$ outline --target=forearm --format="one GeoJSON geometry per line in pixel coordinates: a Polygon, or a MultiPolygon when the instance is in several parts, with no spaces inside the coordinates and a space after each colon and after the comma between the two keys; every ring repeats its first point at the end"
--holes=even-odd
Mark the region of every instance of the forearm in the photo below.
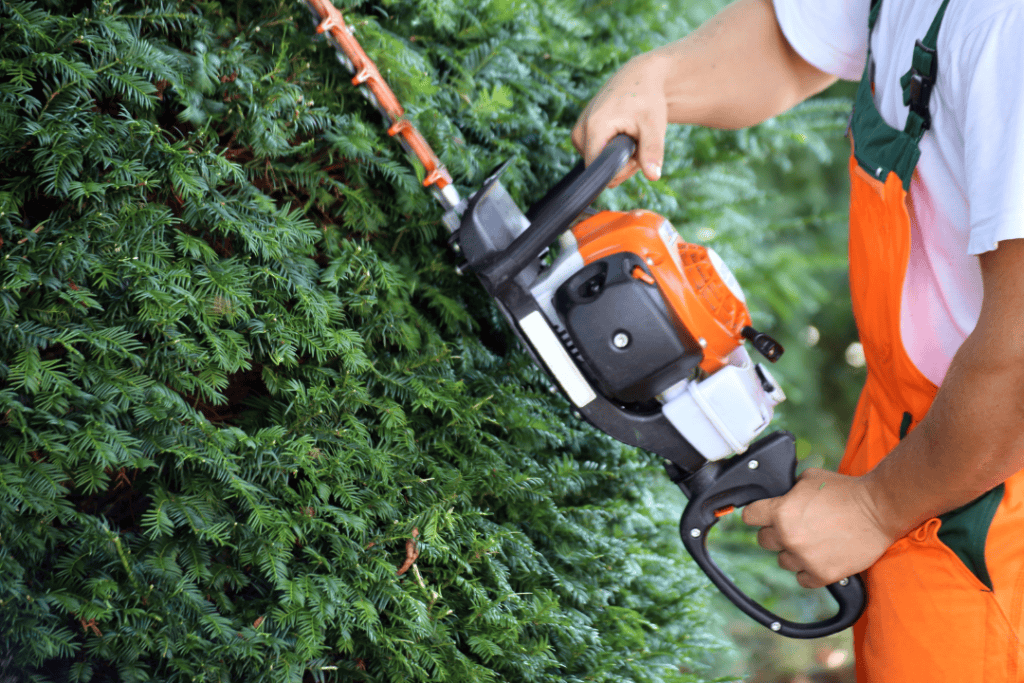
{"type": "Polygon", "coordinates": [[[864,482],[878,512],[878,523],[897,539],[924,521],[965,504],[999,484],[1024,467],[1024,352],[1019,341],[1020,333],[1002,335],[1006,332],[987,326],[976,329],[956,354],[933,404],[923,420],[881,463],[864,477],[864,482]]]}
{"type": "Polygon", "coordinates": [[[1024,390],[1024,347],[1024,334],[995,338],[985,329],[974,332],[956,355],[933,405],[921,423],[871,471],[862,477],[846,476],[811,467],[802,473],[793,489],[782,497],[757,501],[744,508],[743,521],[759,527],[758,541],[762,548],[780,552],[778,560],[781,567],[797,573],[797,581],[807,589],[826,585],[872,566],[893,543],[927,520],[971,501],[1024,467],[1024,390]]]}
{"type": "Polygon", "coordinates": [[[807,63],[793,50],[779,27],[771,0],[738,0],[681,40],[654,50],[643,57],[650,60],[665,74],[665,90],[669,122],[695,124],[724,128],[738,128],[753,125],[785,111],[837,80],[807,63]]]}

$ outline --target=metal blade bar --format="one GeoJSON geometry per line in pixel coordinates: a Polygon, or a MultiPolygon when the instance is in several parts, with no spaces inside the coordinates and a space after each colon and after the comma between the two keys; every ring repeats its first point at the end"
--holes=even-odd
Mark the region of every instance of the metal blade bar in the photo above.
{"type": "Polygon", "coordinates": [[[359,87],[361,93],[378,109],[389,125],[388,134],[397,138],[405,150],[419,160],[426,172],[423,183],[447,211],[461,214],[464,204],[448,172],[422,135],[406,117],[404,110],[374,64],[354,37],[352,29],[345,23],[339,10],[328,0],[305,0],[317,23],[316,33],[325,35],[337,52],[337,59],[353,74],[352,83],[359,87]]]}

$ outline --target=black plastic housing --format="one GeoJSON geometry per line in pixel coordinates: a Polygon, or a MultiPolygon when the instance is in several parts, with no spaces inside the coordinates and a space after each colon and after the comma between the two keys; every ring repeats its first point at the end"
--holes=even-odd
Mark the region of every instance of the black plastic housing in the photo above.
{"type": "Polygon", "coordinates": [[[601,259],[583,268],[558,289],[555,296],[555,307],[565,323],[568,334],[604,393],[626,404],[648,401],[675,384],[687,378],[703,359],[702,349],[685,328],[676,323],[642,259],[634,253],[621,252],[601,259]],[[631,276],[635,268],[640,268],[651,279],[649,283],[631,276]]]}
{"type": "Polygon", "coordinates": [[[479,271],[495,260],[529,225],[529,221],[511,199],[500,183],[500,177],[513,161],[509,159],[489,174],[481,187],[469,200],[458,231],[451,236],[450,243],[456,244],[472,270],[479,271]]]}

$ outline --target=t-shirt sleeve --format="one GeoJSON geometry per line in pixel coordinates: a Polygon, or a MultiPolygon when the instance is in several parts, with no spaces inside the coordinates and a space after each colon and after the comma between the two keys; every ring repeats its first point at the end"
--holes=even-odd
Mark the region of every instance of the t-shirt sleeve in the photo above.
{"type": "Polygon", "coordinates": [[[846,80],[859,80],[863,72],[866,59],[868,32],[867,24],[870,0],[773,0],[777,19],[784,34],[794,50],[812,65],[825,72],[846,80]]]}
{"type": "Polygon", "coordinates": [[[967,254],[975,255],[994,249],[1001,240],[1024,237],[1024,40],[1024,10],[1015,7],[1003,11],[974,27],[964,40],[959,67],[962,80],[964,152],[970,234],[967,254]]]}

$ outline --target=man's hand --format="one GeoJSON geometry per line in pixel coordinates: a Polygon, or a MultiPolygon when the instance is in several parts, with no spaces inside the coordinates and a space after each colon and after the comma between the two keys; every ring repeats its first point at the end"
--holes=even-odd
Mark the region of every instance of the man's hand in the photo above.
{"type": "Polygon", "coordinates": [[[750,503],[743,511],[743,520],[748,524],[762,527],[758,533],[758,542],[764,549],[779,552],[778,563],[784,569],[795,572],[798,583],[805,588],[818,588],[858,573],[871,566],[898,537],[884,528],[868,491],[861,479],[810,467],[799,478],[793,489],[783,496],[750,503]]]}
{"type": "Polygon", "coordinates": [[[589,166],[605,146],[617,134],[624,133],[638,142],[637,152],[610,182],[608,187],[615,187],[642,168],[645,176],[652,181],[660,178],[667,124],[667,106],[665,92],[666,66],[652,53],[632,58],[610,79],[590,102],[577,121],[571,136],[573,143],[589,166]]]}
{"type": "Polygon", "coordinates": [[[609,185],[616,186],[640,169],[650,181],[660,177],[667,123],[682,123],[724,128],[740,128],[752,125],[783,112],[837,80],[805,61],[788,43],[778,24],[771,0],[735,0],[686,37],[631,59],[605,85],[584,110],[572,133],[572,141],[589,165],[616,134],[628,134],[638,142],[638,152],[609,185]]]}

